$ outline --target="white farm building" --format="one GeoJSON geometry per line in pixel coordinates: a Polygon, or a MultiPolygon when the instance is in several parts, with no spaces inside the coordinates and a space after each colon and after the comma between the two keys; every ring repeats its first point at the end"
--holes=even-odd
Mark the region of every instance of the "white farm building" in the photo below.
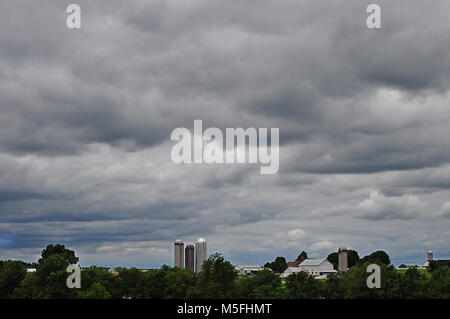
{"type": "Polygon", "coordinates": [[[264,270],[264,268],[258,265],[238,265],[234,268],[238,271],[238,275],[245,275],[254,274],[260,271],[264,270]]]}
{"type": "Polygon", "coordinates": [[[328,275],[337,271],[333,269],[333,264],[326,259],[306,259],[297,267],[288,267],[282,275],[282,277],[286,277],[293,273],[301,271],[307,272],[310,276],[319,276],[328,275]]]}

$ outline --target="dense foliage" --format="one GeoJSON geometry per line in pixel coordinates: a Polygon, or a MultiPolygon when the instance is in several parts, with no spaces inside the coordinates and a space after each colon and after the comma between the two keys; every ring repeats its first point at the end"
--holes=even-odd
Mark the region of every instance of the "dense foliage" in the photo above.
{"type": "Polygon", "coordinates": [[[265,268],[269,268],[270,269],[276,273],[280,274],[284,272],[287,268],[288,267],[287,264],[285,257],[276,257],[275,261],[266,263],[264,266],[265,268]]]}
{"type": "Polygon", "coordinates": [[[117,268],[114,273],[105,268],[94,266],[81,270],[82,289],[69,289],[66,285],[67,274],[66,269],[67,265],[79,261],[75,253],[61,245],[51,246],[44,249],[36,267],[36,272],[27,272],[25,263],[17,261],[2,262],[0,266],[0,298],[71,298],[94,299],[113,298],[117,299],[166,298],[246,298],[250,299],[271,298],[303,299],[370,298],[450,298],[450,269],[447,265],[433,264],[428,271],[412,267],[399,270],[385,263],[390,258],[383,252],[376,252],[358,261],[346,272],[335,274],[324,280],[315,279],[304,272],[298,272],[282,279],[277,272],[281,272],[286,263],[283,257],[278,257],[272,264],[276,271],[269,269],[245,276],[238,276],[234,267],[219,254],[212,255],[203,265],[201,273],[195,274],[187,270],[165,266],[145,271],[134,268],[117,268]],[[373,262],[378,263],[381,269],[381,289],[368,289],[366,283],[368,275],[366,271],[368,265],[373,262]]]}

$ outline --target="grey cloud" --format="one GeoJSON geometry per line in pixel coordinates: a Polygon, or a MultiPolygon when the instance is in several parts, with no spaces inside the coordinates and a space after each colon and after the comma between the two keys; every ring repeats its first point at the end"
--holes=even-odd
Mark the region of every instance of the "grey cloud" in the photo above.
{"type": "Polygon", "coordinates": [[[450,202],[446,202],[442,207],[441,212],[441,216],[448,218],[450,218],[450,202]]]}
{"type": "Polygon", "coordinates": [[[147,2],[136,5],[129,9],[133,12],[127,16],[124,23],[132,25],[144,32],[159,32],[163,30],[163,24],[167,18],[168,12],[168,6],[166,2],[160,1],[162,2],[147,2]]]}
{"type": "Polygon", "coordinates": [[[370,193],[369,198],[359,203],[358,208],[358,217],[371,220],[396,219],[410,219],[416,217],[423,207],[423,204],[419,197],[407,194],[403,196],[389,197],[385,196],[378,191],[374,191],[370,193]]]}

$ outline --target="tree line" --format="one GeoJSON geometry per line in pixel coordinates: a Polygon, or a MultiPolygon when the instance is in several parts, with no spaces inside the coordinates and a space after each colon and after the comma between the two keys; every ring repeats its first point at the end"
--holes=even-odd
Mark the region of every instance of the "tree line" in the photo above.
{"type": "MultiPolygon", "coordinates": [[[[368,263],[382,263],[386,265],[390,265],[390,258],[388,254],[384,251],[379,250],[372,253],[360,259],[358,252],[354,250],[348,250],[348,267],[352,267],[356,265],[360,265],[368,263]]],[[[272,270],[277,273],[281,273],[285,271],[288,267],[285,257],[276,257],[273,262],[268,262],[263,266],[272,270]]],[[[335,270],[339,269],[338,268],[338,252],[333,252],[328,255],[327,260],[333,264],[335,270]]],[[[300,263],[308,258],[306,251],[302,251],[294,261],[300,263]]]]}
{"type": "MultiPolygon", "coordinates": [[[[36,265],[36,272],[27,272],[25,263],[18,261],[7,261],[0,264],[0,298],[20,298],[109,299],[144,299],[225,298],[267,299],[272,298],[294,299],[389,298],[450,298],[450,268],[445,265],[433,264],[428,271],[412,267],[400,272],[391,265],[384,254],[377,252],[354,262],[348,271],[331,275],[325,280],[318,280],[304,272],[294,273],[284,279],[280,277],[281,269],[273,270],[268,268],[253,275],[239,276],[233,265],[218,253],[210,256],[204,263],[200,273],[193,273],[186,269],[174,268],[165,265],[158,269],[151,269],[144,272],[135,268],[117,268],[115,273],[111,273],[107,268],[92,266],[81,271],[81,289],[69,289],[66,285],[67,274],[66,269],[69,264],[77,263],[78,259],[73,251],[61,245],[49,245],[43,251],[36,265]],[[366,285],[367,274],[366,270],[368,263],[379,263],[381,270],[381,289],[368,289],[366,285]]],[[[299,257],[306,259],[306,252],[299,257]]]]}

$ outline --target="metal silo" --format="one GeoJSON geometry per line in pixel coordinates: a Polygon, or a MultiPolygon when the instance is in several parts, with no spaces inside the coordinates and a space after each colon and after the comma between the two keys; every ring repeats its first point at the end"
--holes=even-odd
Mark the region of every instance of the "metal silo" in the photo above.
{"type": "Polygon", "coordinates": [[[340,247],[338,251],[338,271],[343,272],[348,270],[348,250],[344,247],[340,247]]]}
{"type": "Polygon", "coordinates": [[[185,249],[185,268],[193,272],[194,272],[195,268],[194,259],[195,259],[194,254],[194,246],[192,245],[187,245],[185,249]]]}
{"type": "Polygon", "coordinates": [[[179,239],[175,241],[174,246],[174,267],[184,268],[184,244],[182,240],[179,239]]]}
{"type": "Polygon", "coordinates": [[[199,239],[198,239],[195,245],[195,272],[199,272],[201,271],[201,267],[204,261],[206,261],[207,257],[207,244],[205,240],[206,239],[201,238],[199,239]]]}

